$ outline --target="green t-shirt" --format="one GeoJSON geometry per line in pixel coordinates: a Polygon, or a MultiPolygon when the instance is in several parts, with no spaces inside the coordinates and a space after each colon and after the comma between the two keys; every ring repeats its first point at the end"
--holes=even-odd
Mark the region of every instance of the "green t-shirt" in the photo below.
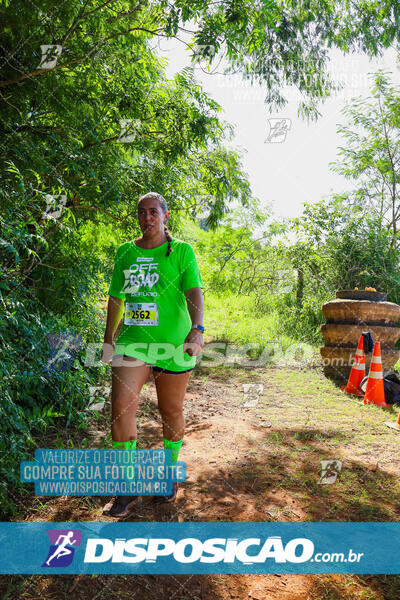
{"type": "Polygon", "coordinates": [[[193,249],[190,244],[173,238],[171,244],[171,252],[167,258],[168,241],[153,249],[138,248],[132,240],[123,244],[117,250],[112,278],[108,291],[109,296],[125,299],[123,322],[113,354],[126,354],[158,367],[178,372],[194,367],[197,359],[183,352],[182,345],[192,326],[184,292],[191,288],[204,287],[193,249]]]}

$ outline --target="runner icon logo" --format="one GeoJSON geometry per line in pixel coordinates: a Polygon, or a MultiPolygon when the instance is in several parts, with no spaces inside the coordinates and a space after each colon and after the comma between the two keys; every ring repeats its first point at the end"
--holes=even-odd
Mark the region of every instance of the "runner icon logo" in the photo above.
{"type": "Polygon", "coordinates": [[[45,561],[41,566],[44,567],[66,567],[71,564],[74,556],[75,549],[70,546],[79,547],[82,540],[82,532],[77,529],[51,529],[47,531],[50,544],[48,555],[45,561]]]}

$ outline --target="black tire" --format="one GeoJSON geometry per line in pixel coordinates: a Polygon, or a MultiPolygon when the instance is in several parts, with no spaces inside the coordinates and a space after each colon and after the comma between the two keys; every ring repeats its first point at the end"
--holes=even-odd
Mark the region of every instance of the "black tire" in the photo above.
{"type": "Polygon", "coordinates": [[[336,290],[336,298],[341,299],[366,300],[378,302],[387,300],[387,294],[383,292],[364,290],[336,290]]]}

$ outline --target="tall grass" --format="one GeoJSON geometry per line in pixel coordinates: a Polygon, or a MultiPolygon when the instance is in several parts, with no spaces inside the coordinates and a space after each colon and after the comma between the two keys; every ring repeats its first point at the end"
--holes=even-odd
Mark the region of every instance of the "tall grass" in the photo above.
{"type": "MultiPolygon", "coordinates": [[[[257,304],[255,296],[249,296],[230,294],[218,295],[208,290],[205,295],[205,315],[206,341],[218,340],[235,344],[253,344],[254,350],[250,355],[258,354],[268,347],[271,351],[271,356],[276,356],[278,352],[286,356],[285,365],[289,356],[293,358],[296,354],[298,348],[300,352],[300,360],[303,346],[297,337],[289,335],[280,325],[281,321],[278,311],[274,308],[272,303],[265,305],[257,304]]],[[[308,347],[308,355],[313,352],[319,355],[318,346],[308,347]]]]}
{"type": "Polygon", "coordinates": [[[260,313],[255,307],[255,298],[248,296],[240,296],[231,294],[221,296],[211,292],[207,292],[205,296],[205,323],[207,327],[207,333],[214,339],[238,343],[270,341],[279,338],[278,323],[278,316],[275,311],[267,314],[260,313]]]}

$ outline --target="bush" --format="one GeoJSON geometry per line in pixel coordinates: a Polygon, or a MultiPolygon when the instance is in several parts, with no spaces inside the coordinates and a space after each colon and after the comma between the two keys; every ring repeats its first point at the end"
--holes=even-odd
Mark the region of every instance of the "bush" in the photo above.
{"type": "MultiPolygon", "coordinates": [[[[1,298],[4,325],[0,332],[0,345],[2,349],[0,361],[0,396],[2,400],[0,407],[0,516],[2,520],[17,513],[12,494],[23,488],[20,478],[19,465],[21,461],[32,459],[32,453],[36,445],[35,437],[45,434],[48,429],[57,425],[65,428],[71,425],[81,427],[85,425],[88,413],[83,410],[87,406],[88,386],[98,383],[99,373],[97,369],[91,372],[83,367],[85,352],[85,334],[81,350],[76,355],[73,367],[64,371],[50,370],[46,371],[45,367],[50,355],[47,337],[49,333],[73,332],[70,326],[73,319],[63,320],[54,316],[45,318],[36,310],[27,290],[19,288],[1,298]]],[[[75,332],[88,330],[91,334],[87,341],[92,341],[91,336],[93,331],[97,331],[97,339],[100,339],[102,324],[98,317],[94,321],[91,311],[77,311],[75,317],[80,329],[75,328],[75,332]]]]}

